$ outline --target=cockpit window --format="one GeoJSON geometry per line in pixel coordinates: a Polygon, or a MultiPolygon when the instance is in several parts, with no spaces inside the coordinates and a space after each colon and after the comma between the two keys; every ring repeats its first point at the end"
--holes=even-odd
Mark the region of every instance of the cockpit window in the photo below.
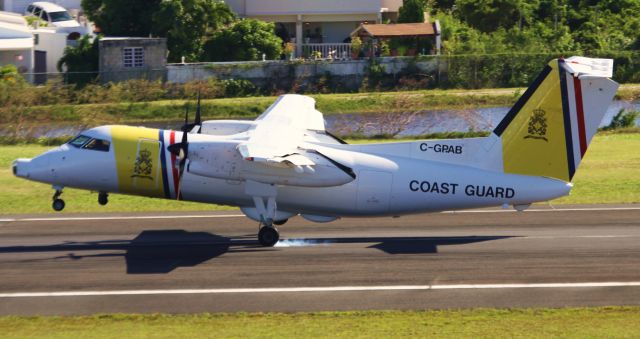
{"type": "Polygon", "coordinates": [[[110,142],[105,140],[97,139],[92,139],[81,148],[99,151],[108,152],[110,147],[110,142]]]}
{"type": "Polygon", "coordinates": [[[90,137],[82,135],[80,135],[69,141],[69,143],[70,145],[76,147],[76,148],[80,148],[81,147],[91,139],[90,137]]]}
{"type": "Polygon", "coordinates": [[[110,142],[106,140],[98,139],[83,135],[79,135],[67,143],[74,147],[79,148],[99,151],[108,152],[110,148],[110,142]]]}

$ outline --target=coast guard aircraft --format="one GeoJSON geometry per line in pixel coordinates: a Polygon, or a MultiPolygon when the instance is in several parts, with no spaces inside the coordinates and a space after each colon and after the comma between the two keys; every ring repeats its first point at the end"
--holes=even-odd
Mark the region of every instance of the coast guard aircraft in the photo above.
{"type": "Polygon", "coordinates": [[[60,197],[64,186],[97,191],[99,204],[107,204],[108,192],[239,206],[246,216],[260,223],[258,239],[263,246],[272,246],[280,239],[276,226],[297,215],[315,222],[328,222],[344,216],[398,216],[404,214],[508,205],[524,211],[530,204],[567,195],[572,187],[571,181],[618,87],[612,79],[613,60],[573,57],[551,61],[488,137],[450,140],[432,140],[360,145],[349,145],[326,131],[322,114],[315,109],[315,101],[309,97],[297,95],[283,95],[254,121],[200,121],[199,109],[194,123],[183,125],[182,132],[127,126],[103,126],[86,130],[67,143],[32,159],[18,159],[12,164],[15,176],[54,185],[53,208],[58,212],[65,207],[60,197]]]}

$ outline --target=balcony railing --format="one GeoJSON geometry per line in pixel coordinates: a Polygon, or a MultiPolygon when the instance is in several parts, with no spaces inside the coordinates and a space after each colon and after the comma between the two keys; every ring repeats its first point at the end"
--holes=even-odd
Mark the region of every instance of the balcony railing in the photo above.
{"type": "Polygon", "coordinates": [[[307,44],[302,44],[302,57],[309,58],[336,59],[351,59],[351,44],[347,43],[309,43],[307,44]]]}

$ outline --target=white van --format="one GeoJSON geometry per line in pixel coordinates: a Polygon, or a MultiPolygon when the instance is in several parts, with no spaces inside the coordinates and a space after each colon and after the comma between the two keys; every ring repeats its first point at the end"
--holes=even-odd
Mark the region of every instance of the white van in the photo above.
{"type": "Polygon", "coordinates": [[[70,15],[66,9],[56,4],[48,2],[35,2],[28,6],[25,12],[25,16],[35,16],[46,22],[51,26],[55,27],[57,32],[61,32],[85,34],[85,29],[70,15]]]}

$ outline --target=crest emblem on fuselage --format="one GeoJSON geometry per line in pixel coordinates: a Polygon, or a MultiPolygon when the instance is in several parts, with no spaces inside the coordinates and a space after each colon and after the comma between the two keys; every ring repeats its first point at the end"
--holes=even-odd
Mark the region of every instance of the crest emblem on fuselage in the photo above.
{"type": "Polygon", "coordinates": [[[130,177],[146,178],[152,180],[154,179],[151,175],[153,167],[152,163],[151,154],[149,150],[144,149],[140,150],[133,169],[133,175],[130,177]]]}
{"type": "Polygon", "coordinates": [[[546,137],[548,127],[546,113],[543,109],[536,109],[531,113],[533,113],[529,120],[528,129],[528,134],[523,138],[528,139],[535,139],[547,141],[549,140],[546,137]]]}

